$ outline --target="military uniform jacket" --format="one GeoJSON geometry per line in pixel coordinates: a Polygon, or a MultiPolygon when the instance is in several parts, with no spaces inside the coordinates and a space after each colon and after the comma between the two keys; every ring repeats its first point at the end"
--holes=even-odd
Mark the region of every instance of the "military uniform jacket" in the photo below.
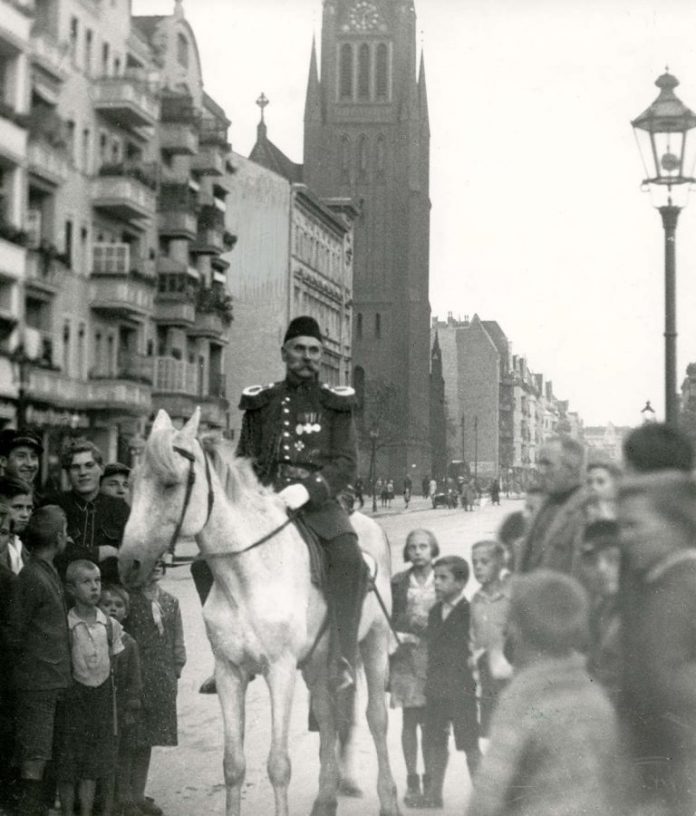
{"type": "Polygon", "coordinates": [[[302,483],[311,497],[303,511],[303,521],[322,539],[329,540],[341,534],[354,532],[347,514],[335,498],[339,493],[352,487],[355,480],[357,464],[357,444],[352,414],[354,393],[352,388],[331,387],[314,381],[296,380],[291,375],[284,380],[267,386],[255,386],[244,390],[239,408],[245,411],[237,454],[252,459],[258,477],[262,483],[279,490],[291,484],[302,483]]]}

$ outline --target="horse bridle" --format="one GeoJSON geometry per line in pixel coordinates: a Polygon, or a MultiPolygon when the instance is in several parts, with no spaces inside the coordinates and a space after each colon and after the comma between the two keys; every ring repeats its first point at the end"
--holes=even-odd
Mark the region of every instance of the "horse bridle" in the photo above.
{"type": "MultiPolygon", "coordinates": [[[[186,485],[184,500],[179,520],[173,534],[167,552],[174,553],[176,542],[180,534],[191,497],[193,488],[195,483],[195,457],[193,453],[185,449],[178,446],[173,446],[173,450],[184,458],[189,462],[189,467],[186,485]]],[[[201,447],[205,464],[205,471],[208,491],[206,525],[211,515],[214,503],[214,495],[212,487],[212,483],[209,460],[205,450],[201,447]]]]}

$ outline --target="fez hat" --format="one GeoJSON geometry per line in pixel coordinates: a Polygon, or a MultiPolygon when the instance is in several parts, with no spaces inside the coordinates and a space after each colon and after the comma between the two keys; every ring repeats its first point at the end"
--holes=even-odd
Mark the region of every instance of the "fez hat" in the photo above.
{"type": "Polygon", "coordinates": [[[290,323],[284,337],[283,344],[299,336],[313,337],[323,344],[323,339],[317,322],[313,317],[304,315],[293,319],[290,323]]]}
{"type": "Polygon", "coordinates": [[[119,462],[106,464],[102,475],[100,481],[108,477],[116,475],[125,475],[127,478],[131,472],[131,468],[124,464],[119,462]]]}
{"type": "Polygon", "coordinates": [[[8,456],[11,451],[19,447],[27,447],[32,449],[40,456],[43,452],[43,447],[38,437],[33,433],[26,431],[19,431],[15,429],[3,429],[0,433],[0,456],[8,456]]]}

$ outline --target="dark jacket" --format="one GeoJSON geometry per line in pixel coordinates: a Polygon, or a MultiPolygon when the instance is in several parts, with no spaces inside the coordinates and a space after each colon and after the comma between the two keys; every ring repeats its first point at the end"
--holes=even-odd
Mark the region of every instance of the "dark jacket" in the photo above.
{"type": "Polygon", "coordinates": [[[72,675],[69,633],[67,623],[67,613],[62,584],[55,568],[43,559],[31,557],[17,578],[17,607],[12,629],[12,641],[16,656],[14,680],[19,691],[41,691],[67,688],[70,684],[72,675]]]}
{"type": "Polygon", "coordinates": [[[263,484],[272,485],[277,491],[293,483],[303,483],[311,498],[303,512],[303,520],[322,538],[328,540],[353,530],[347,514],[335,499],[342,491],[351,490],[356,477],[357,445],[352,413],[354,389],[332,387],[313,381],[295,381],[289,377],[270,386],[255,386],[244,391],[239,408],[245,411],[237,454],[252,459],[257,476],[263,484]]]}
{"type": "MultiPolygon", "coordinates": [[[[56,559],[56,566],[60,574],[64,576],[67,565],[72,561],[79,559],[88,559],[99,565],[98,548],[104,546],[120,547],[130,510],[124,501],[100,493],[91,502],[86,502],[72,491],[67,491],[45,502],[59,505],[65,511],[68,525],[68,534],[72,540],[62,555],[56,559]]],[[[101,563],[102,581],[118,581],[118,571],[115,557],[101,563]]]]}
{"type": "Polygon", "coordinates": [[[680,550],[658,563],[642,575],[627,571],[623,576],[620,598],[621,622],[622,668],[619,713],[628,728],[630,749],[634,762],[644,777],[643,791],[662,800],[672,814],[693,814],[696,810],[696,787],[693,783],[693,769],[696,765],[696,549],[680,550]]]}
{"type": "Polygon", "coordinates": [[[587,497],[584,489],[580,486],[562,497],[549,496],[539,510],[527,535],[520,545],[516,566],[516,572],[527,573],[539,568],[551,569],[577,576],[580,547],[582,543],[586,521],[585,508],[587,497]]]}
{"type": "Polygon", "coordinates": [[[463,597],[450,613],[445,621],[442,620],[442,602],[436,603],[430,611],[426,637],[428,645],[428,666],[425,692],[427,700],[460,700],[463,696],[475,694],[475,682],[468,662],[471,656],[470,641],[470,603],[463,597]]]}

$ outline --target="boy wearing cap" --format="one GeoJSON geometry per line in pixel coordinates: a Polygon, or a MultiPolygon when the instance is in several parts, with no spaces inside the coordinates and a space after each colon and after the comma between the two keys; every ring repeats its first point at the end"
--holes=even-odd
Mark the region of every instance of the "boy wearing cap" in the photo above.
{"type": "Polygon", "coordinates": [[[18,431],[14,429],[4,429],[0,434],[0,466],[6,476],[22,479],[34,487],[40,472],[40,458],[43,452],[43,447],[38,437],[27,431],[18,431]]]}
{"type": "Polygon", "coordinates": [[[6,550],[0,554],[0,560],[17,575],[21,571],[27,559],[27,555],[25,551],[19,534],[24,532],[34,509],[34,500],[32,486],[24,480],[6,476],[0,476],[0,501],[6,504],[9,510],[11,522],[11,533],[6,550]]]}
{"type": "Polygon", "coordinates": [[[106,464],[100,480],[100,492],[105,495],[128,502],[129,490],[129,478],[131,469],[124,464],[117,462],[106,464]]]}

